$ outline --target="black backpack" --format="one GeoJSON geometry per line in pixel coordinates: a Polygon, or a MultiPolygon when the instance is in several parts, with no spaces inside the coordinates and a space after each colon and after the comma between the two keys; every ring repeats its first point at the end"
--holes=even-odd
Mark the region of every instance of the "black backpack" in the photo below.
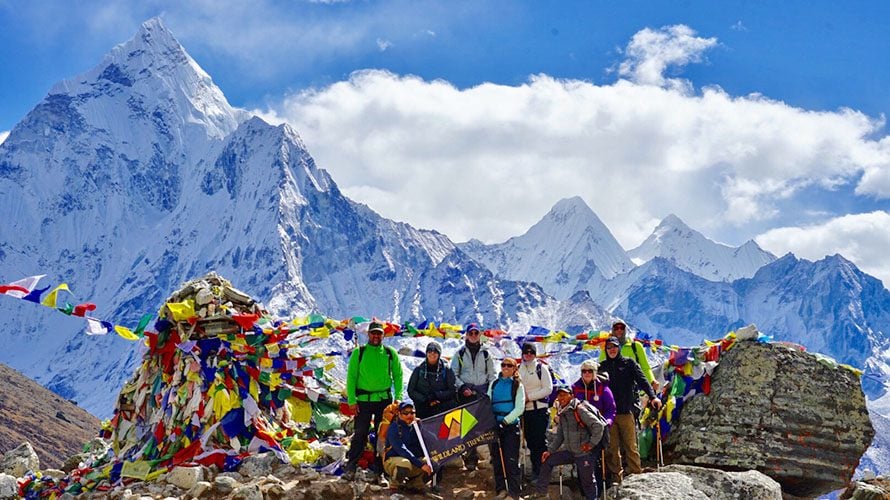
{"type": "Polygon", "coordinates": [[[555,401],[559,386],[562,381],[556,374],[551,366],[541,361],[538,361],[536,368],[537,377],[542,381],[542,365],[546,365],[551,377],[552,385],[552,389],[550,395],[546,399],[548,406],[552,406],[555,401]]]}

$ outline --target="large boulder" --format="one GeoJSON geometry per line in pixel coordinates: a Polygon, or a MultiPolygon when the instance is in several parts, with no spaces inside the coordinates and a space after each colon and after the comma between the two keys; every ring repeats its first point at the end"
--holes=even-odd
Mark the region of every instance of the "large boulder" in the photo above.
{"type": "Polygon", "coordinates": [[[802,497],[812,497],[846,487],[874,435],[859,377],[851,371],[794,347],[740,340],[723,355],[712,376],[710,396],[696,396],[688,401],[665,444],[665,454],[669,462],[715,467],[727,470],[758,470],[778,481],[785,492],[802,497]]]}
{"type": "Polygon", "coordinates": [[[3,455],[0,461],[0,473],[5,473],[19,478],[29,471],[38,471],[40,467],[39,457],[32,446],[29,442],[25,442],[3,455]]]}
{"type": "Polygon", "coordinates": [[[656,472],[632,475],[625,479],[609,496],[623,499],[672,500],[681,498],[691,500],[729,499],[760,500],[782,500],[782,493],[780,485],[769,477],[757,471],[731,472],[692,466],[676,465],[669,465],[656,472]]]}

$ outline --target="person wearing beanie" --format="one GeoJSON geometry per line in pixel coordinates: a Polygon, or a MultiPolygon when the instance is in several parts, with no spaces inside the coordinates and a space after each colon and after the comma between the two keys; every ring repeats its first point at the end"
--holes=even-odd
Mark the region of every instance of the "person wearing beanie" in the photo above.
{"type": "Polygon", "coordinates": [[[612,480],[620,481],[623,477],[622,456],[626,459],[628,475],[642,472],[636,434],[636,419],[633,413],[634,405],[638,398],[637,387],[643,388],[649,398],[650,403],[657,411],[661,406],[661,401],[657,399],[651,386],[646,379],[639,365],[631,359],[624,357],[620,354],[621,342],[614,336],[607,339],[605,347],[607,359],[600,364],[599,371],[608,374],[610,387],[615,400],[616,414],[610,429],[610,441],[606,456],[608,470],[612,480]]]}
{"type": "MultiPolygon", "coordinates": [[[[451,368],[455,376],[458,403],[462,404],[473,401],[485,394],[489,385],[497,376],[495,369],[492,355],[482,343],[480,326],[475,323],[469,323],[465,329],[465,344],[456,352],[451,361],[451,368]]],[[[478,453],[475,447],[463,455],[466,470],[470,471],[475,470],[478,464],[478,453]]]]}
{"type": "Polygon", "coordinates": [[[537,351],[534,343],[524,343],[521,348],[522,360],[519,369],[519,376],[525,391],[525,407],[522,419],[522,423],[525,440],[530,453],[530,459],[532,467],[531,483],[536,481],[541,469],[541,456],[547,448],[546,436],[550,418],[548,414],[549,406],[549,398],[552,392],[554,383],[550,370],[537,359],[537,351]]]}
{"type": "MultiPolygon", "coordinates": [[[[580,377],[572,386],[573,396],[580,401],[586,401],[596,408],[606,421],[607,425],[605,432],[609,432],[616,415],[616,408],[613,394],[608,385],[608,374],[599,372],[599,363],[593,359],[587,359],[580,366],[580,377]]],[[[593,457],[596,462],[595,473],[595,481],[599,492],[604,491],[604,478],[602,467],[603,453],[598,453],[593,457]]]]}

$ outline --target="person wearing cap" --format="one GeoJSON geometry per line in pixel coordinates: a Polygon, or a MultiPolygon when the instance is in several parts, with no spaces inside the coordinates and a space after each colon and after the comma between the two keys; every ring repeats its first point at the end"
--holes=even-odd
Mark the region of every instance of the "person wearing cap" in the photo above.
{"type": "Polygon", "coordinates": [[[530,459],[532,466],[532,482],[536,481],[541,469],[541,456],[547,448],[546,436],[549,423],[549,404],[548,400],[553,390],[553,382],[550,370],[543,366],[537,358],[537,350],[533,343],[528,342],[523,344],[521,349],[522,359],[519,369],[519,376],[525,391],[525,408],[522,418],[522,422],[525,439],[530,453],[530,459]]]}
{"type": "Polygon", "coordinates": [[[555,434],[551,440],[548,450],[544,452],[541,473],[536,484],[536,493],[533,498],[546,498],[546,492],[552,470],[555,466],[575,463],[584,498],[590,500],[598,498],[599,494],[594,478],[597,460],[599,453],[598,446],[604,433],[609,431],[596,414],[597,410],[587,402],[576,399],[571,388],[565,385],[557,389],[557,409],[558,423],[555,434]]]}
{"type": "MultiPolygon", "coordinates": [[[[407,389],[408,395],[416,405],[417,417],[421,419],[450,410],[456,406],[456,389],[454,372],[441,358],[442,347],[437,341],[433,340],[426,347],[426,360],[416,367],[410,377],[407,389]]],[[[442,475],[445,468],[440,468],[436,475],[436,489],[442,484],[442,475]]]]}
{"type": "MultiPolygon", "coordinates": [[[[383,325],[377,322],[371,322],[368,329],[368,343],[351,352],[347,372],[347,401],[351,412],[356,413],[355,422],[355,430],[351,440],[342,477],[347,480],[354,479],[358,461],[366,446],[373,418],[375,436],[383,419],[383,411],[394,399],[398,402],[401,398],[403,376],[401,363],[398,354],[392,347],[384,346],[382,342],[384,332],[383,325]]],[[[377,478],[382,471],[382,464],[378,456],[371,468],[377,478]]]]}
{"type": "Polygon", "coordinates": [[[606,454],[608,471],[612,479],[620,480],[623,476],[621,465],[621,455],[627,460],[628,474],[636,474],[642,471],[636,436],[636,421],[633,410],[638,397],[637,388],[644,390],[654,408],[658,410],[661,406],[661,401],[656,398],[653,389],[646,379],[639,365],[631,359],[621,356],[620,352],[621,342],[615,337],[609,337],[604,348],[608,358],[600,364],[599,371],[608,374],[610,387],[615,400],[616,414],[610,430],[610,442],[606,454]]]}
{"type": "MultiPolygon", "coordinates": [[[[572,386],[573,396],[580,401],[586,401],[596,408],[602,417],[606,420],[607,426],[606,432],[610,432],[611,427],[616,415],[616,408],[613,394],[608,385],[608,374],[599,372],[599,364],[596,360],[588,359],[583,362],[580,367],[581,376],[572,386]]],[[[604,476],[602,468],[602,452],[595,457],[597,462],[595,470],[595,478],[598,492],[604,491],[604,476]]]]}
{"type": "Polygon", "coordinates": [[[520,492],[520,477],[519,462],[520,440],[519,420],[525,408],[525,392],[517,373],[517,363],[515,359],[507,357],[501,361],[501,371],[498,377],[489,385],[488,394],[498,426],[496,430],[497,438],[490,446],[491,464],[494,472],[496,499],[511,498],[518,499],[520,492]]]}
{"type": "MultiPolygon", "coordinates": [[[[613,323],[611,330],[611,336],[617,338],[620,344],[620,354],[624,357],[632,359],[639,365],[647,381],[652,387],[654,391],[658,391],[659,385],[654,376],[642,343],[627,337],[627,327],[625,323],[619,320],[613,323]]],[[[601,362],[606,359],[606,354],[604,349],[600,354],[599,361],[601,362]]]]}
{"type": "MultiPolygon", "coordinates": [[[[492,356],[486,347],[481,344],[481,329],[477,323],[469,323],[465,329],[465,344],[456,352],[451,361],[451,368],[455,376],[455,381],[457,388],[458,403],[463,404],[472,401],[485,394],[490,383],[497,377],[492,356]]],[[[463,457],[466,470],[470,471],[475,470],[478,464],[478,451],[472,447],[463,457]]]]}
{"type": "Polygon", "coordinates": [[[412,428],[415,418],[415,406],[410,402],[400,402],[399,407],[399,416],[388,428],[386,438],[387,443],[386,460],[384,464],[385,471],[392,479],[392,484],[397,487],[405,487],[418,492],[425,492],[427,480],[431,477],[432,469],[426,459],[416,431],[412,428]]]}

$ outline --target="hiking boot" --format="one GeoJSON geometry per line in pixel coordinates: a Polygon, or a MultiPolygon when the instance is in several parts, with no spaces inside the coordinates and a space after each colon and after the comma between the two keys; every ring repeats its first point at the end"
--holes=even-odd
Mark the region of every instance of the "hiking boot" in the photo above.
{"type": "Polygon", "coordinates": [[[498,492],[494,498],[496,500],[501,500],[505,499],[509,497],[509,493],[505,490],[502,490],[498,492]]]}
{"type": "Polygon", "coordinates": [[[355,470],[347,470],[341,475],[341,479],[347,481],[354,481],[356,473],[355,470]]]}
{"type": "Polygon", "coordinates": [[[435,500],[442,500],[445,498],[437,492],[433,491],[433,489],[432,488],[428,488],[423,490],[421,492],[425,498],[429,498],[435,500]]]}

